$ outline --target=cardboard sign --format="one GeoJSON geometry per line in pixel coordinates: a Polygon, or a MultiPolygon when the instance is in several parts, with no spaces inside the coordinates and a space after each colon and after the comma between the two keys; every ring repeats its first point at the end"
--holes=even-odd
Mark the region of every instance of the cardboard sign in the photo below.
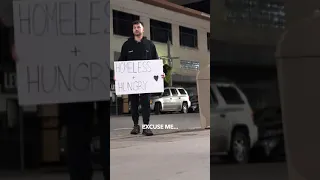
{"type": "Polygon", "coordinates": [[[117,95],[140,94],[147,93],[156,93],[164,91],[164,81],[162,77],[163,73],[163,60],[141,60],[139,61],[122,61],[114,62],[115,82],[115,89],[117,95]]]}
{"type": "Polygon", "coordinates": [[[110,96],[110,70],[109,66],[110,48],[110,0],[48,0],[44,1],[38,0],[14,1],[14,20],[15,38],[17,58],[18,87],[19,105],[26,105],[94,101],[109,100],[110,96]]]}

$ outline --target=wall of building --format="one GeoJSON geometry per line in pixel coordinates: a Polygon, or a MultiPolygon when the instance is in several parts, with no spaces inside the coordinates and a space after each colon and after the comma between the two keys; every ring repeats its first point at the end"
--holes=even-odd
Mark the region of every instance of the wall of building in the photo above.
{"type": "MultiPolygon", "coordinates": [[[[215,52],[212,61],[222,61],[220,62],[228,61],[228,63],[240,63],[260,65],[275,65],[275,61],[274,54],[276,49],[276,45],[285,29],[281,27],[277,28],[260,26],[259,24],[263,24],[265,20],[259,20],[259,16],[257,15],[258,18],[252,21],[245,18],[241,19],[240,15],[238,20],[229,20],[230,13],[246,14],[244,13],[245,6],[239,6],[232,10],[228,4],[232,4],[232,0],[225,0],[223,1],[211,1],[211,35],[211,44],[215,44],[215,41],[223,42],[228,45],[222,47],[222,44],[211,47],[218,52],[220,52],[220,58],[217,58],[215,52]],[[224,51],[225,55],[221,56],[221,51],[224,51]],[[234,56],[231,58],[226,56],[234,56]]],[[[274,14],[280,13],[282,14],[285,9],[280,10],[277,12],[272,12],[267,9],[265,13],[270,15],[269,19],[275,19],[274,14]]],[[[263,10],[259,7],[252,11],[252,13],[260,14],[263,10]]],[[[269,1],[261,1],[250,0],[251,2],[266,3],[269,1]]],[[[271,2],[281,4],[284,0],[276,0],[271,2]]]]}
{"type": "Polygon", "coordinates": [[[215,71],[211,71],[211,75],[215,72],[215,76],[227,77],[234,73],[238,80],[246,81],[246,83],[236,83],[246,90],[247,95],[251,101],[257,108],[265,106],[279,106],[279,96],[275,71],[276,67],[276,61],[275,54],[277,42],[282,34],[285,30],[282,26],[277,27],[272,25],[266,26],[262,25],[269,23],[271,20],[276,19],[278,14],[282,15],[284,10],[276,6],[277,11],[271,12],[273,7],[261,9],[261,4],[254,9],[250,9],[250,4],[240,4],[245,2],[252,3],[277,3],[281,4],[284,0],[264,1],[251,0],[245,1],[240,1],[225,0],[221,1],[211,1],[211,34],[210,45],[212,50],[211,55],[211,65],[215,67],[215,71]],[[270,15],[267,22],[259,18],[264,9],[265,13],[270,15]],[[230,18],[231,13],[239,14],[238,19],[235,20],[230,18]],[[257,14],[255,18],[247,17],[253,14],[257,14]],[[245,12],[250,10],[252,14],[246,14],[245,12]]]}
{"type": "MultiPolygon", "coordinates": [[[[182,75],[195,76],[198,71],[190,70],[185,70],[180,68],[180,60],[187,60],[200,62],[200,68],[206,64],[208,64],[210,59],[210,53],[207,47],[207,33],[210,32],[210,22],[205,20],[200,19],[182,14],[177,13],[166,9],[157,7],[147,4],[133,0],[118,0],[116,1],[111,1],[111,7],[112,9],[140,16],[140,20],[144,23],[145,27],[145,34],[150,40],[150,19],[154,19],[172,24],[172,40],[171,53],[172,57],[179,57],[179,59],[175,60],[173,66],[175,72],[182,75]],[[179,25],[192,28],[197,29],[198,33],[198,48],[181,47],[179,41],[179,25]]],[[[127,37],[114,35],[111,29],[111,52],[120,52],[122,44],[129,38],[127,37]]],[[[167,44],[155,42],[159,56],[167,56],[167,44]]],[[[111,63],[112,63],[114,59],[114,53],[110,53],[111,63]]],[[[113,29],[112,23],[110,28],[113,29]]],[[[112,19],[112,12],[111,17],[112,19]]]]}
{"type": "MultiPolygon", "coordinates": [[[[228,0],[225,1],[211,1],[211,24],[212,38],[216,39],[230,42],[246,44],[267,45],[274,45],[278,41],[279,37],[283,32],[284,30],[280,28],[259,28],[253,25],[248,22],[241,21],[237,22],[227,21],[226,17],[231,10],[225,5],[228,0]]],[[[271,2],[283,2],[283,0],[277,0],[271,2]]]]}
{"type": "MultiPolygon", "coordinates": [[[[171,55],[174,57],[178,57],[180,58],[174,61],[174,71],[179,74],[184,75],[196,76],[196,71],[192,70],[185,70],[180,68],[180,60],[184,60],[195,61],[200,62],[200,67],[208,63],[210,58],[210,53],[207,47],[207,33],[210,32],[210,22],[205,20],[178,13],[162,8],[157,7],[147,4],[133,0],[118,0],[116,1],[111,1],[111,9],[113,9],[137,15],[139,15],[141,20],[145,23],[145,35],[150,39],[150,18],[166,22],[172,24],[172,38],[173,44],[171,50],[171,55]],[[196,50],[195,48],[181,47],[179,44],[179,25],[192,28],[197,29],[198,33],[198,47],[196,50]]],[[[9,26],[13,24],[12,0],[0,0],[0,16],[4,21],[9,26]]],[[[110,58],[112,63],[114,59],[114,51],[120,52],[121,47],[124,42],[128,37],[125,37],[114,35],[112,29],[111,32],[111,51],[110,58]]],[[[158,52],[160,56],[167,56],[167,45],[164,43],[159,43],[155,42],[158,52]]],[[[112,23],[112,13],[110,13],[111,17],[111,28],[113,28],[112,23]]]]}

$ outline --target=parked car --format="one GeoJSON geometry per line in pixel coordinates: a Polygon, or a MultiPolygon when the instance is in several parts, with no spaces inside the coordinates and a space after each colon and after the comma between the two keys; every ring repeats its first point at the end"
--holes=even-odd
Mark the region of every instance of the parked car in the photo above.
{"type": "Polygon", "coordinates": [[[191,105],[188,111],[191,112],[199,112],[199,106],[198,99],[197,88],[195,87],[187,87],[189,88],[185,88],[185,89],[187,92],[189,96],[190,102],[191,100],[191,105]]]}
{"type": "Polygon", "coordinates": [[[197,88],[195,87],[187,87],[189,88],[185,88],[185,89],[187,92],[190,98],[191,97],[195,95],[197,95],[197,88]]]}
{"type": "Polygon", "coordinates": [[[153,94],[151,98],[150,105],[150,109],[156,113],[154,114],[158,114],[166,112],[172,112],[179,111],[183,113],[188,113],[188,110],[191,106],[191,102],[189,98],[189,96],[187,92],[184,88],[180,87],[166,87],[163,93],[153,94]]]}
{"type": "Polygon", "coordinates": [[[210,139],[211,143],[210,154],[213,156],[218,156],[224,158],[226,158],[238,163],[248,163],[250,156],[250,151],[256,144],[258,140],[258,128],[254,122],[252,110],[245,95],[235,84],[228,82],[212,81],[210,87],[210,126],[211,132],[210,139]]]}
{"type": "Polygon", "coordinates": [[[189,112],[199,112],[199,106],[198,99],[198,95],[194,95],[190,97],[191,105],[189,109],[189,112]]]}
{"type": "Polygon", "coordinates": [[[284,138],[282,118],[281,109],[280,107],[267,107],[262,109],[258,110],[254,113],[254,121],[258,129],[258,142],[255,148],[254,147],[253,155],[255,155],[255,159],[260,160],[271,160],[285,155],[285,149],[284,138]]]}

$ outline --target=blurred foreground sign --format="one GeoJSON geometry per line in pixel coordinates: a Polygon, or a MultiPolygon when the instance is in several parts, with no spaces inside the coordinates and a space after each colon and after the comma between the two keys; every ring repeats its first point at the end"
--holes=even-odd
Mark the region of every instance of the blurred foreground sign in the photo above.
{"type": "Polygon", "coordinates": [[[109,66],[110,38],[109,34],[110,22],[109,18],[110,10],[110,0],[30,0],[14,2],[14,23],[16,50],[18,58],[17,63],[19,104],[24,105],[77,102],[109,100],[110,96],[110,70],[109,66]]]}
{"type": "Polygon", "coordinates": [[[320,124],[319,118],[320,86],[319,75],[320,77],[320,58],[319,54],[320,38],[319,34],[320,28],[320,16],[312,18],[304,19],[296,22],[290,26],[278,45],[278,60],[277,64],[281,98],[281,102],[285,136],[286,146],[286,156],[289,173],[289,180],[316,180],[320,179],[319,167],[320,161],[320,155],[317,153],[320,152],[319,135],[318,133],[320,124]]]}

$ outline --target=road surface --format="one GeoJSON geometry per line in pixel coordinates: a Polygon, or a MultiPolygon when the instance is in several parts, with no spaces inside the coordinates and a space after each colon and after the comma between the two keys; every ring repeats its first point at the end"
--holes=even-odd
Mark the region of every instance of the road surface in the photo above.
{"type": "Polygon", "coordinates": [[[214,180],[288,180],[287,168],[285,162],[274,162],[272,163],[254,163],[245,165],[227,164],[219,163],[217,164],[211,163],[211,170],[210,168],[211,175],[211,179],[214,180]]]}
{"type": "MultiPolygon", "coordinates": [[[[151,115],[150,120],[150,124],[172,124],[179,130],[183,130],[190,129],[200,128],[200,118],[199,113],[189,113],[187,114],[171,114],[155,115],[151,115]]],[[[126,116],[117,116],[111,117],[110,124],[110,135],[112,139],[115,138],[127,136],[130,136],[130,132],[133,126],[133,123],[130,115],[126,116]]],[[[164,133],[168,132],[177,131],[177,130],[171,130],[165,129],[167,130],[155,130],[154,133],[164,133]]],[[[142,119],[140,116],[140,124],[142,123],[142,119]]]]}
{"type": "MultiPolygon", "coordinates": [[[[111,170],[111,179],[116,179],[163,180],[192,180],[196,179],[229,180],[287,180],[287,172],[285,162],[267,163],[254,163],[246,165],[242,165],[230,164],[219,161],[212,161],[210,164],[209,143],[210,130],[198,131],[168,134],[155,136],[151,137],[137,136],[130,138],[119,138],[110,141],[111,153],[110,157],[111,161],[110,172],[111,170]]],[[[0,176],[0,180],[57,180],[68,180],[68,176],[66,172],[42,173],[37,172],[24,175],[14,175],[0,176]]],[[[101,172],[96,172],[93,180],[102,180],[101,172]]]]}
{"type": "Polygon", "coordinates": [[[117,141],[111,142],[111,150],[110,154],[111,162],[111,179],[121,179],[125,180],[128,179],[151,180],[188,180],[201,179],[205,180],[210,178],[210,173],[209,139],[210,133],[209,129],[204,131],[189,132],[150,137],[145,137],[125,139],[121,141],[117,141]]]}
{"type": "MultiPolygon", "coordinates": [[[[111,174],[110,179],[115,180],[128,180],[132,179],[147,180],[188,180],[201,179],[205,180],[210,178],[209,138],[210,134],[209,130],[200,131],[168,134],[150,137],[139,137],[111,140],[110,144],[111,148],[111,155],[110,153],[111,163],[110,170],[111,174]]],[[[57,173],[43,174],[35,173],[22,176],[16,175],[15,177],[9,176],[0,176],[0,180],[58,180],[68,180],[67,174],[65,173],[57,173]]],[[[95,176],[93,180],[102,180],[101,173],[95,173],[95,176]]]]}

